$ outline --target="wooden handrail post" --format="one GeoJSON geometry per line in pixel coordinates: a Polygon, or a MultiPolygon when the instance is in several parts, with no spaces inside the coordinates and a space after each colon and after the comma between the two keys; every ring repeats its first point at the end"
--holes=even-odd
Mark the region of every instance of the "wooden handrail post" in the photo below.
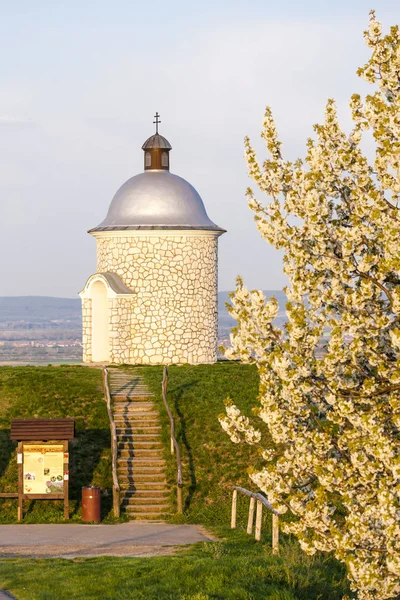
{"type": "Polygon", "coordinates": [[[120,490],[118,481],[117,466],[118,445],[117,442],[116,428],[112,412],[111,403],[111,396],[108,383],[108,369],[104,366],[103,373],[103,379],[106,402],[110,425],[111,439],[112,461],[113,491],[113,510],[115,519],[120,517],[120,490]]]}
{"type": "Polygon", "coordinates": [[[234,529],[236,528],[236,523],[237,503],[237,490],[233,490],[232,503],[231,525],[231,528],[234,529]]]}
{"type": "Polygon", "coordinates": [[[251,535],[252,534],[254,518],[255,499],[256,498],[252,497],[250,499],[249,512],[247,529],[247,533],[251,535]]]}
{"type": "Polygon", "coordinates": [[[178,485],[177,488],[177,502],[178,514],[182,514],[183,512],[183,508],[182,489],[182,485],[178,485]]]}
{"type": "Polygon", "coordinates": [[[182,475],[182,468],[179,444],[178,443],[175,437],[175,425],[173,416],[167,400],[168,386],[168,370],[165,365],[163,370],[162,391],[162,398],[169,418],[171,431],[170,438],[170,444],[171,454],[176,455],[177,471],[177,510],[178,514],[183,514],[183,505],[182,490],[183,486],[182,475]]]}
{"type": "Polygon", "coordinates": [[[262,515],[262,507],[264,506],[273,514],[272,523],[272,550],[273,554],[279,554],[279,514],[275,508],[271,504],[262,494],[253,492],[241,487],[235,486],[231,486],[234,491],[234,496],[232,500],[232,523],[233,521],[233,512],[235,512],[235,525],[236,527],[236,499],[235,492],[239,491],[250,498],[249,514],[247,528],[247,533],[252,534],[254,518],[254,512],[255,502],[257,502],[256,511],[256,516],[255,539],[260,542],[261,537],[262,515]],[[233,509],[233,505],[235,505],[235,511],[233,509]]]}
{"type": "Polygon", "coordinates": [[[279,517],[273,513],[272,518],[272,550],[273,554],[279,554],[279,517]]]}
{"type": "Polygon", "coordinates": [[[113,506],[114,516],[115,518],[119,518],[120,514],[120,496],[119,489],[117,489],[114,485],[113,487],[113,506]]]}
{"type": "Polygon", "coordinates": [[[261,540],[261,534],[262,514],[262,505],[261,501],[257,500],[256,519],[255,538],[256,542],[261,540]]]}

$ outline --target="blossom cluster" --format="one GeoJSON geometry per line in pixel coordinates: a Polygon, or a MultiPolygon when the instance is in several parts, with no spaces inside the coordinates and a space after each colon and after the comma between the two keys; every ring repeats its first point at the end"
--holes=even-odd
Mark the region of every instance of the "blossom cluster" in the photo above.
{"type": "Polygon", "coordinates": [[[263,469],[249,475],[279,512],[289,511],[299,518],[286,523],[285,530],[297,536],[304,551],[329,551],[346,564],[351,585],[360,600],[385,600],[400,595],[400,217],[398,205],[400,198],[400,36],[398,26],[385,35],[372,10],[368,29],[364,35],[372,57],[357,73],[374,87],[374,92],[363,99],[353,94],[350,104],[354,126],[349,135],[340,128],[334,100],[327,101],[324,123],[315,126],[315,139],[308,140],[305,160],[285,161],[270,108],[266,110],[262,133],[269,156],[261,165],[247,137],[244,144],[250,177],[269,198],[268,204],[261,203],[250,188],[246,196],[262,237],[284,253],[284,270],[290,282],[285,291],[287,323],[280,329],[274,323],[278,308],[275,298],[266,301],[261,292],[250,292],[239,278],[229,311],[238,323],[232,334],[228,357],[257,364],[260,380],[258,416],[268,425],[269,439],[264,439],[229,401],[226,415],[219,420],[235,442],[260,444],[264,460],[263,469]],[[375,144],[373,161],[368,160],[361,146],[366,131],[371,131],[375,144]]]}

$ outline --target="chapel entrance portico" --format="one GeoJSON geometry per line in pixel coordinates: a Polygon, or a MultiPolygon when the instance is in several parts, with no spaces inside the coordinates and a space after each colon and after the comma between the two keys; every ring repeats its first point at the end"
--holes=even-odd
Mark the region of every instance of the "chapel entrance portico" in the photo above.
{"type": "Polygon", "coordinates": [[[134,294],[121,280],[116,273],[97,273],[90,276],[81,292],[83,326],[82,335],[84,351],[83,362],[112,362],[114,358],[113,346],[118,345],[118,336],[113,330],[115,315],[119,313],[120,300],[132,300],[134,294]]]}

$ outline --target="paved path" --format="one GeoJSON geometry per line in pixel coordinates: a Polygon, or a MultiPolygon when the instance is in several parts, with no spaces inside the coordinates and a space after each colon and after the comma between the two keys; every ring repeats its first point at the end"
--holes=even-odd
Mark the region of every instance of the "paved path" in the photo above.
{"type": "Polygon", "coordinates": [[[8,593],[1,590],[0,591],[0,600],[7,600],[14,599],[15,597],[8,593]]]}
{"type": "Polygon", "coordinates": [[[200,527],[189,525],[177,525],[161,523],[145,523],[132,521],[128,523],[113,525],[50,524],[46,525],[0,525],[0,557],[14,557],[21,556],[74,558],[79,557],[110,556],[150,556],[173,553],[176,546],[211,541],[215,539],[200,527]]]}

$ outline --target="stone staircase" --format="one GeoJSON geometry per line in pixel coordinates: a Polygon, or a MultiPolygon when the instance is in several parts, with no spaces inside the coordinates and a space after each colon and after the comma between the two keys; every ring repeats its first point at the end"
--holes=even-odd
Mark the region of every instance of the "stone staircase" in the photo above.
{"type": "Polygon", "coordinates": [[[121,508],[133,519],[160,520],[170,512],[169,491],[167,486],[165,472],[166,468],[161,440],[161,425],[157,407],[153,401],[153,395],[145,385],[138,371],[129,373],[115,368],[109,368],[109,384],[112,402],[112,410],[116,428],[118,447],[118,455],[117,464],[122,503],[121,508]]]}

